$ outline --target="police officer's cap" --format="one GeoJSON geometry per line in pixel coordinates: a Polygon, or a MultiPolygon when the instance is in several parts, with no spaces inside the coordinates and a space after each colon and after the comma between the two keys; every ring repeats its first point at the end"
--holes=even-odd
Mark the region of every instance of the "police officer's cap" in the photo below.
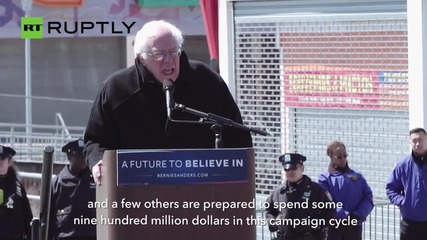
{"type": "Polygon", "coordinates": [[[306,161],[306,157],[300,154],[296,153],[285,153],[285,154],[279,157],[279,160],[282,164],[285,170],[294,169],[296,169],[298,164],[302,164],[306,161]]]}
{"type": "Polygon", "coordinates": [[[83,139],[79,139],[69,142],[62,147],[62,152],[66,153],[79,152],[83,152],[84,144],[84,143],[83,139]]]}
{"type": "Polygon", "coordinates": [[[1,145],[0,146],[0,155],[1,157],[6,156],[13,157],[16,153],[16,152],[13,148],[1,145]]]}

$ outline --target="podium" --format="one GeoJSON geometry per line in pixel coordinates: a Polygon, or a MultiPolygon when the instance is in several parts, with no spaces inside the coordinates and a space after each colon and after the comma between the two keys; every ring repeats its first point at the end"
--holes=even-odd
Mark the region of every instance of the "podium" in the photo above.
{"type": "Polygon", "coordinates": [[[234,149],[222,148],[220,149],[190,149],[168,150],[106,150],[103,157],[101,186],[97,186],[96,192],[97,214],[97,239],[108,240],[143,240],[204,240],[235,239],[256,240],[256,225],[247,224],[246,218],[255,217],[255,181],[254,152],[253,148],[242,148],[234,149]]]}

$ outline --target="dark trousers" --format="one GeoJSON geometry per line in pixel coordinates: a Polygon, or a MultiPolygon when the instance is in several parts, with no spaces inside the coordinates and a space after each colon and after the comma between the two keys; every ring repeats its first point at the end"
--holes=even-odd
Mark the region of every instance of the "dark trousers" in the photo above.
{"type": "Polygon", "coordinates": [[[427,221],[420,222],[407,220],[401,220],[400,227],[401,227],[400,232],[400,240],[424,240],[426,239],[425,232],[427,228],[427,221]]]}
{"type": "Polygon", "coordinates": [[[96,237],[68,237],[66,238],[59,238],[59,240],[96,240],[96,237]]]}
{"type": "Polygon", "coordinates": [[[316,231],[314,232],[313,232],[305,234],[301,234],[297,236],[286,237],[282,235],[279,233],[278,232],[277,237],[271,239],[274,240],[325,240],[321,231],[316,231]]]}
{"type": "Polygon", "coordinates": [[[362,240],[362,233],[363,229],[362,225],[359,225],[355,226],[341,226],[338,228],[330,227],[328,233],[328,240],[362,240]]]}
{"type": "Polygon", "coordinates": [[[301,236],[292,237],[291,240],[323,240],[325,239],[321,236],[323,235],[321,231],[314,231],[316,232],[307,233],[301,236]]]}
{"type": "Polygon", "coordinates": [[[292,238],[292,240],[322,240],[314,237],[316,236],[302,236],[304,237],[300,237],[292,238]]]}

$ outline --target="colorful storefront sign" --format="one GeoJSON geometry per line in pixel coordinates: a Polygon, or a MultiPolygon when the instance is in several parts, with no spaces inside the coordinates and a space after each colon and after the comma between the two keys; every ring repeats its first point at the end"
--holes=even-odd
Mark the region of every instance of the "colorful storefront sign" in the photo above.
{"type": "Polygon", "coordinates": [[[370,71],[351,69],[330,68],[317,66],[305,67],[291,67],[285,68],[285,105],[291,107],[341,108],[347,109],[390,110],[408,110],[408,94],[407,71],[370,71]]]}

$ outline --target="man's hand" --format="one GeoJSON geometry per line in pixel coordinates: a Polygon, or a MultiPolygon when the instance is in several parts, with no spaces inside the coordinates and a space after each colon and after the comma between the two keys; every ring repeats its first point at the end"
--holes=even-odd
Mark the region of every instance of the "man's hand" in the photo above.
{"type": "Polygon", "coordinates": [[[271,232],[275,232],[279,230],[279,227],[276,225],[270,225],[269,223],[268,228],[269,226],[269,231],[271,232]]]}
{"type": "Polygon", "coordinates": [[[101,172],[102,160],[100,160],[92,169],[92,175],[94,180],[98,187],[99,186],[101,185],[101,178],[102,174],[101,172]]]}
{"type": "Polygon", "coordinates": [[[349,215],[351,220],[352,219],[356,219],[359,224],[360,217],[353,213],[351,213],[349,215]]]}

